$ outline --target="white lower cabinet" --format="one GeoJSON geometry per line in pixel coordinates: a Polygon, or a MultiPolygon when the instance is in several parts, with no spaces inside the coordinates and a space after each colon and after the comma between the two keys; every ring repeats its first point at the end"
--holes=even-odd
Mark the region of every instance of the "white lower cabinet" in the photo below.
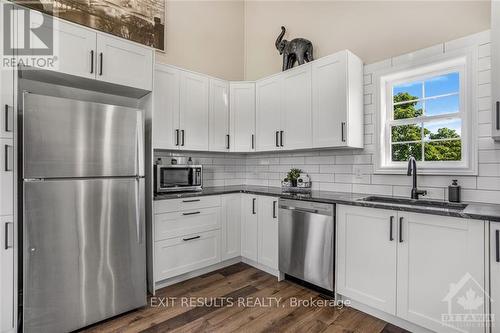
{"type": "Polygon", "coordinates": [[[0,216],[0,240],[1,244],[0,253],[0,329],[1,333],[14,331],[14,296],[14,273],[13,226],[13,216],[0,216]]]}
{"type": "Polygon", "coordinates": [[[221,239],[221,252],[222,260],[226,260],[241,256],[241,194],[235,194],[223,195],[222,200],[221,221],[222,225],[221,232],[222,230],[221,239]]]}
{"type": "MultiPolygon", "coordinates": [[[[490,298],[491,314],[495,319],[497,330],[499,326],[500,316],[500,222],[490,222],[490,290],[490,298]]],[[[496,332],[493,328],[492,332],[496,332]]]]}
{"type": "Polygon", "coordinates": [[[279,237],[278,230],[278,198],[262,196],[263,197],[259,197],[258,218],[258,262],[263,265],[273,269],[278,270],[278,251],[279,253],[278,242],[279,237]]]}
{"type": "Polygon", "coordinates": [[[350,206],[337,206],[337,292],[365,304],[392,314],[396,314],[396,279],[397,247],[395,219],[397,214],[392,211],[350,206]],[[393,228],[391,238],[391,217],[393,228]]]}
{"type": "Polygon", "coordinates": [[[256,195],[243,194],[242,198],[241,243],[241,256],[257,262],[258,258],[258,203],[259,197],[256,195]]]}
{"type": "Polygon", "coordinates": [[[397,315],[408,321],[435,331],[444,332],[484,332],[484,327],[463,327],[464,323],[451,323],[452,327],[447,328],[443,327],[442,317],[448,314],[485,314],[485,305],[488,300],[485,292],[484,222],[476,220],[410,213],[399,214],[402,237],[398,245],[398,284],[397,315]]]}
{"type": "Polygon", "coordinates": [[[154,243],[153,247],[154,253],[153,267],[155,283],[221,262],[221,196],[207,196],[206,197],[177,199],[157,201],[154,204],[154,243]]]}
{"type": "Polygon", "coordinates": [[[439,332],[484,332],[483,323],[467,326],[467,323],[442,321],[454,315],[473,314],[484,315],[488,298],[485,292],[485,225],[483,221],[449,217],[346,206],[337,206],[337,293],[425,328],[439,332]]]}
{"type": "Polygon", "coordinates": [[[156,281],[160,281],[169,278],[186,273],[220,262],[220,229],[211,231],[186,235],[162,241],[156,242],[155,247],[155,263],[156,281]]]}
{"type": "Polygon", "coordinates": [[[154,208],[155,213],[154,218],[153,244],[154,260],[153,274],[156,283],[228,260],[242,257],[258,267],[274,274],[278,271],[278,198],[269,196],[236,193],[229,194],[155,201],[154,208]]]}

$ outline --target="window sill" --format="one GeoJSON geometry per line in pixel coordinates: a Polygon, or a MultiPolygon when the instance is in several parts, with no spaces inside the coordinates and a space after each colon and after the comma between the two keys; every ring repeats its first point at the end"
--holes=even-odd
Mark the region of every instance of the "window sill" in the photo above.
{"type": "MultiPolygon", "coordinates": [[[[478,169],[465,168],[428,168],[420,167],[419,168],[417,164],[417,173],[420,175],[427,175],[450,176],[478,176],[478,169]]],[[[379,167],[374,170],[374,174],[385,175],[407,175],[407,167],[379,167]]]]}

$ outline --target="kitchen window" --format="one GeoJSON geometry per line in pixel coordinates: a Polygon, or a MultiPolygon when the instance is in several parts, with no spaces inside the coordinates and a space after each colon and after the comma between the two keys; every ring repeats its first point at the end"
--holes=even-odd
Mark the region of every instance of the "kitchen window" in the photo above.
{"type": "Polygon", "coordinates": [[[475,173],[474,163],[475,159],[472,136],[472,95],[470,89],[473,77],[467,56],[414,68],[395,71],[380,78],[380,139],[380,156],[377,170],[381,173],[400,173],[406,171],[407,162],[410,156],[415,157],[423,174],[468,174],[475,173]]]}

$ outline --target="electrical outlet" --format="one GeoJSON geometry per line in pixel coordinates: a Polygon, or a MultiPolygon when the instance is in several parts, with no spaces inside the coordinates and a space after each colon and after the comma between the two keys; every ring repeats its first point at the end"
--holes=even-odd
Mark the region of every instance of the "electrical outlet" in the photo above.
{"type": "Polygon", "coordinates": [[[354,176],[358,179],[361,179],[363,175],[362,176],[362,171],[360,167],[356,167],[356,165],[353,169],[354,176]]]}

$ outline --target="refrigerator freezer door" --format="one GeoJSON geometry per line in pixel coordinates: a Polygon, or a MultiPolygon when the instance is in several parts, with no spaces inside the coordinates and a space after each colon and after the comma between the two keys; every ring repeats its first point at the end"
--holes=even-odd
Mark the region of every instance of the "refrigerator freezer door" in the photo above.
{"type": "Polygon", "coordinates": [[[23,177],[27,179],[42,178],[62,178],[124,176],[142,175],[140,168],[142,164],[142,119],[140,110],[123,107],[34,94],[25,92],[23,96],[23,138],[24,142],[23,159],[24,172],[23,177]]]}
{"type": "Polygon", "coordinates": [[[112,179],[31,181],[24,183],[24,223],[23,266],[24,332],[65,332],[77,329],[146,304],[146,268],[144,216],[144,178],[121,179],[112,179]]]}

